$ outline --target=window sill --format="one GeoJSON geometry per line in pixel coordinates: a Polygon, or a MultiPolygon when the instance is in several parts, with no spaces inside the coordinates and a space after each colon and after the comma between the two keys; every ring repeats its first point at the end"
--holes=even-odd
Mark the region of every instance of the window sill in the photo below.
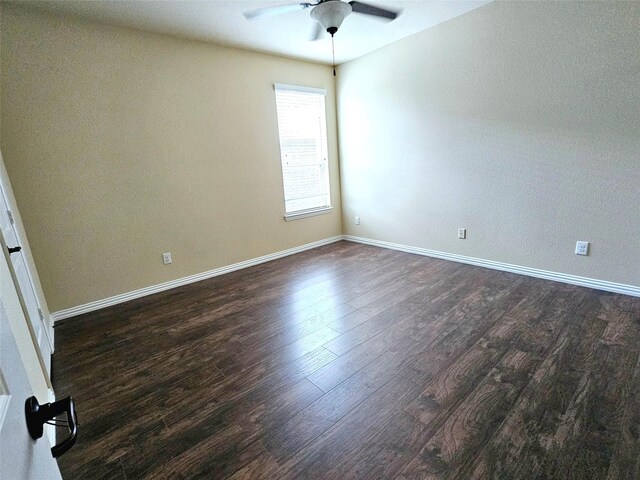
{"type": "Polygon", "coordinates": [[[291,221],[309,217],[326,214],[330,213],[334,210],[332,207],[322,208],[308,211],[304,211],[297,213],[292,213],[284,216],[285,221],[291,221]]]}

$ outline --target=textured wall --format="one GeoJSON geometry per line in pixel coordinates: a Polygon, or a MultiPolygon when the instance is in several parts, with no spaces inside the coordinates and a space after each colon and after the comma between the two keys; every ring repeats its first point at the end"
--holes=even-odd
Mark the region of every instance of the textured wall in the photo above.
{"type": "MultiPolygon", "coordinates": [[[[48,385],[46,375],[40,362],[28,324],[21,306],[12,280],[8,262],[4,255],[0,255],[0,301],[8,317],[28,379],[34,394],[38,399],[43,401],[48,398],[48,385]]],[[[49,316],[47,304],[42,291],[38,275],[35,269],[30,247],[24,231],[20,229],[19,233],[23,241],[21,245],[38,296],[44,315],[48,320],[49,316]]],[[[2,153],[0,150],[0,178],[7,180],[7,175],[2,157],[2,153]]],[[[4,193],[12,204],[16,203],[11,189],[7,188],[4,193]]],[[[13,211],[14,218],[21,219],[19,211],[13,211]]],[[[0,79],[2,70],[0,61],[0,79]]],[[[0,29],[2,24],[0,14],[0,29]]],[[[1,95],[1,81],[0,83],[0,99],[1,95]]],[[[54,329],[50,329],[51,335],[54,329]]]]}
{"type": "Polygon", "coordinates": [[[640,2],[496,2],[341,66],[338,78],[338,110],[344,229],[349,234],[469,256],[640,286],[640,65],[640,2]],[[576,240],[591,241],[590,257],[579,257],[573,254],[576,240]],[[456,239],[457,227],[468,228],[468,240],[456,239]],[[360,226],[353,225],[356,214],[363,220],[360,226]]]}
{"type": "Polygon", "coordinates": [[[341,225],[333,78],[329,67],[127,29],[23,11],[19,6],[2,5],[2,151],[50,310],[56,311],[340,234],[341,225]],[[329,150],[334,213],[285,223],[273,82],[327,88],[329,150]],[[174,264],[164,267],[160,254],[171,251],[174,264]]]}

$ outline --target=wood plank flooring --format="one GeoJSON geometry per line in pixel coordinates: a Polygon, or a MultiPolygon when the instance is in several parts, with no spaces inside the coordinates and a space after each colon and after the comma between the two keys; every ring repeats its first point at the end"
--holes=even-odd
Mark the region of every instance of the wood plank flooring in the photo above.
{"type": "Polygon", "coordinates": [[[64,321],[57,326],[53,376],[57,396],[74,395],[80,423],[77,445],[58,460],[65,479],[289,479],[312,478],[353,479],[640,479],[640,299],[346,242],[341,242],[64,321]]]}

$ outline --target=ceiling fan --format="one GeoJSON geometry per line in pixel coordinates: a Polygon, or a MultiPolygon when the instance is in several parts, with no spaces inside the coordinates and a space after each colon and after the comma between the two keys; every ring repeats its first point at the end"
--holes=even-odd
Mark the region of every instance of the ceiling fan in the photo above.
{"type": "Polygon", "coordinates": [[[310,39],[313,41],[319,39],[324,29],[333,37],[344,20],[349,14],[353,12],[377,17],[389,21],[394,20],[401,12],[384,9],[367,3],[357,1],[327,0],[318,0],[317,3],[300,3],[261,8],[256,10],[249,11],[244,13],[245,17],[250,20],[261,17],[268,16],[273,16],[312,8],[310,14],[311,18],[315,20],[316,24],[310,39]]]}

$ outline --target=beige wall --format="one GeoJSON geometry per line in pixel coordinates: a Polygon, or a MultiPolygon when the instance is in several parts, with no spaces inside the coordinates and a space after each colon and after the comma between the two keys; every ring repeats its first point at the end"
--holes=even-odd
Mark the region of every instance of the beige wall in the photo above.
{"type": "Polygon", "coordinates": [[[338,73],[338,118],[341,132],[340,147],[344,229],[347,234],[615,282],[640,286],[640,49],[640,2],[496,2],[341,66],[338,73]],[[590,257],[580,257],[573,254],[576,240],[591,241],[590,257]],[[468,240],[456,240],[457,227],[468,228],[468,240]],[[355,215],[361,216],[361,226],[354,226],[355,215]]]}
{"type": "Polygon", "coordinates": [[[333,78],[329,67],[122,28],[28,12],[5,4],[2,8],[2,151],[50,309],[56,311],[341,234],[340,200],[333,78]],[[285,223],[273,82],[327,88],[327,96],[333,213],[285,223]],[[160,259],[163,252],[172,252],[173,264],[165,267],[160,259]]]}
{"type": "MultiPolygon", "coordinates": [[[[23,311],[9,267],[9,260],[4,252],[0,255],[0,301],[7,314],[28,379],[34,394],[42,403],[50,399],[48,391],[50,385],[36,349],[34,340],[23,311]]],[[[21,229],[20,213],[15,206],[15,199],[10,186],[7,181],[8,178],[0,149],[0,178],[7,189],[4,193],[8,198],[10,205],[14,205],[13,212],[14,218],[18,220],[17,224],[22,243],[24,256],[42,309],[45,316],[48,320],[49,316],[47,304],[43,294],[38,276],[24,230],[21,229]]],[[[1,244],[4,250],[6,245],[0,231],[1,244]]],[[[2,10],[0,7],[0,40],[1,38],[1,14],[2,10]]],[[[2,70],[0,61],[0,79],[2,70]]],[[[0,99],[2,85],[0,81],[0,99]]],[[[53,329],[50,329],[50,334],[53,335],[53,329]]]]}

